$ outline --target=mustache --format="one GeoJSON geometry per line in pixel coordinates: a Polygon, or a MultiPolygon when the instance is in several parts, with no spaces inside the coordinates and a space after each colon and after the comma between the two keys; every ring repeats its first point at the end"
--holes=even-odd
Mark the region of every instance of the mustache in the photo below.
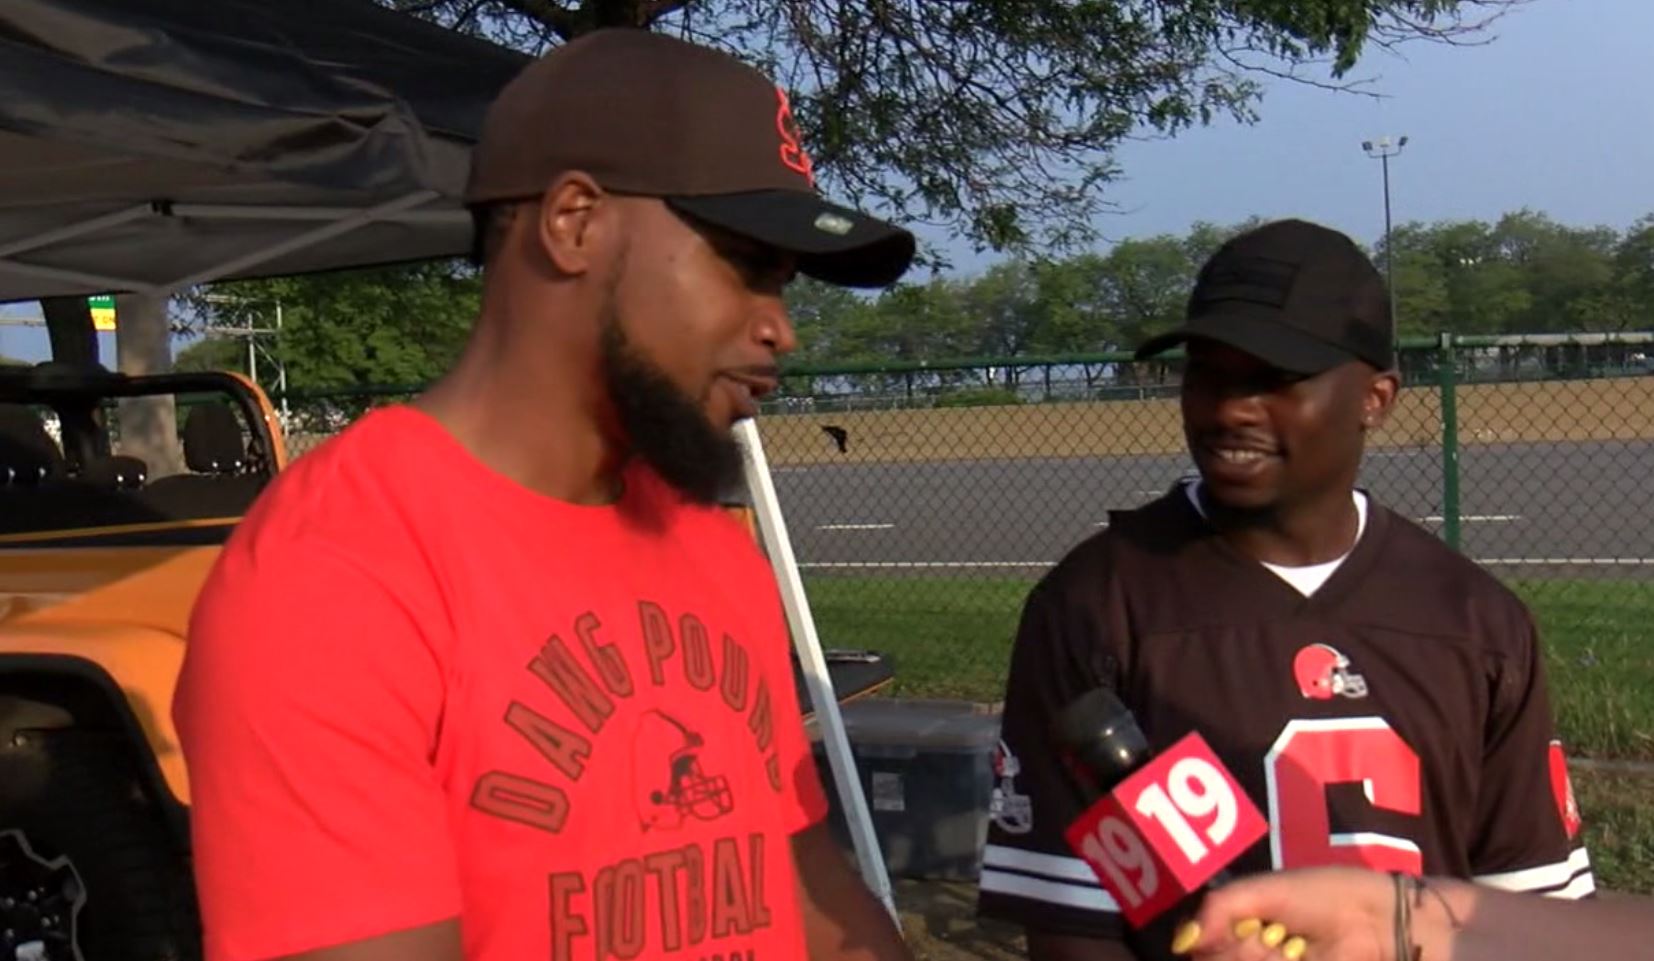
{"type": "Polygon", "coordinates": [[[1280,446],[1272,436],[1251,433],[1224,431],[1219,430],[1200,433],[1196,437],[1196,442],[1201,446],[1212,448],[1232,448],[1246,450],[1254,450],[1271,453],[1279,452],[1280,446]]]}

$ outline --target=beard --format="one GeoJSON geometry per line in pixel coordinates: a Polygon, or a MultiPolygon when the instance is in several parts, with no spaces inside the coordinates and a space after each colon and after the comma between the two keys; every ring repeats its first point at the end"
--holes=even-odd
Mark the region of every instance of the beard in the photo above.
{"type": "Polygon", "coordinates": [[[694,504],[713,506],[735,490],[742,477],[741,447],[727,431],[719,431],[709,420],[701,403],[678,388],[658,366],[629,343],[622,329],[611,296],[602,323],[600,346],[602,373],[608,395],[633,453],[642,458],[673,488],[694,504]]]}

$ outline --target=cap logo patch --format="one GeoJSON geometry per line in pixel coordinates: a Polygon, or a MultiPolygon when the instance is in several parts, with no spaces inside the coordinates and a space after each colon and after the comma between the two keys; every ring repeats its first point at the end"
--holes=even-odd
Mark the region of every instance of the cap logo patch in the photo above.
{"type": "Polygon", "coordinates": [[[780,158],[783,165],[804,176],[811,186],[815,186],[812,160],[802,146],[798,128],[790,107],[790,103],[785,91],[778,86],[776,90],[778,105],[776,120],[777,129],[781,140],[780,149],[780,158]]]}
{"type": "Polygon", "coordinates": [[[1254,257],[1243,260],[1212,264],[1200,279],[1195,296],[1198,304],[1224,300],[1240,300],[1256,302],[1269,306],[1283,307],[1289,298],[1297,269],[1291,265],[1268,259],[1254,257]]]}
{"type": "Polygon", "coordinates": [[[814,222],[814,228],[838,236],[846,236],[853,227],[853,223],[848,219],[835,213],[827,212],[819,215],[814,222]]]}

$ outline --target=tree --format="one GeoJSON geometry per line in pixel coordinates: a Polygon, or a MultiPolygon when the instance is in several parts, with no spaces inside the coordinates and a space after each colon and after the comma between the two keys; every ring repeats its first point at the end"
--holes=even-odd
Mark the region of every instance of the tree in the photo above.
{"type": "Polygon", "coordinates": [[[766,69],[786,88],[824,184],[834,193],[905,221],[935,223],[985,249],[1069,249],[1093,239],[1095,214],[1106,208],[1105,191],[1118,172],[1112,152],[1124,139],[1143,135],[1169,135],[1219,117],[1254,120],[1264,77],[1283,77],[1347,89],[1360,86],[1349,75],[1364,51],[1414,41],[1479,42],[1490,22],[1520,0],[1197,0],[1148,4],[1126,0],[976,0],[947,3],[918,0],[380,0],[448,26],[535,53],[605,25],[652,28],[723,48],[766,69]]]}
{"type": "Polygon", "coordinates": [[[863,326],[860,315],[872,309],[872,302],[851,289],[823,283],[801,276],[787,288],[785,296],[787,308],[799,341],[799,347],[790,360],[794,363],[806,363],[844,357],[857,349],[854,332],[863,326]]]}
{"type": "Polygon", "coordinates": [[[178,353],[174,362],[174,369],[181,372],[195,372],[229,370],[238,370],[245,374],[247,365],[245,348],[232,340],[208,337],[193,344],[178,353]]]}
{"type": "Polygon", "coordinates": [[[1152,335],[1178,325],[1185,315],[1188,298],[1201,262],[1188,256],[1188,248],[1172,235],[1143,239],[1130,239],[1117,244],[1103,261],[1098,278],[1103,307],[1114,323],[1112,349],[1131,350],[1152,335]]]}
{"type": "Polygon", "coordinates": [[[1654,241],[1649,225],[1642,222],[1623,237],[1608,227],[1570,228],[1534,211],[1520,210],[1506,214],[1493,224],[1477,221],[1402,224],[1394,233],[1399,331],[1405,336],[1445,332],[1482,334],[1628,330],[1647,325],[1647,289],[1638,279],[1639,263],[1647,263],[1647,252],[1639,256],[1638,243],[1654,241]]]}
{"type": "MultiPolygon", "coordinates": [[[[286,366],[289,388],[321,388],[425,384],[440,375],[462,347],[481,301],[478,275],[462,262],[443,261],[372,269],[222,284],[193,294],[189,303],[200,322],[232,327],[269,327],[275,303],[282,304],[283,328],[274,350],[286,366]]],[[[221,342],[209,341],[192,349],[191,363],[210,363],[243,369],[242,354],[226,365],[221,342]]]]}
{"type": "Polygon", "coordinates": [[[1633,224],[1615,251],[1615,276],[1613,296],[1616,302],[1613,315],[1620,324],[1619,330],[1654,330],[1654,214],[1649,214],[1633,224]]]}

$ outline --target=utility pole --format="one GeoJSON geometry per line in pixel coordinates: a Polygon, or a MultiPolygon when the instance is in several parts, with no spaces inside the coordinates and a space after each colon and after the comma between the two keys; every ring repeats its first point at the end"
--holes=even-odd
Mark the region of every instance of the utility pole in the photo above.
{"type": "Polygon", "coordinates": [[[1388,164],[1390,157],[1399,155],[1409,139],[1404,135],[1394,141],[1387,135],[1374,140],[1364,141],[1362,147],[1369,157],[1380,159],[1382,168],[1385,227],[1385,268],[1393,336],[1396,320],[1396,296],[1394,282],[1391,206],[1388,164]]]}

